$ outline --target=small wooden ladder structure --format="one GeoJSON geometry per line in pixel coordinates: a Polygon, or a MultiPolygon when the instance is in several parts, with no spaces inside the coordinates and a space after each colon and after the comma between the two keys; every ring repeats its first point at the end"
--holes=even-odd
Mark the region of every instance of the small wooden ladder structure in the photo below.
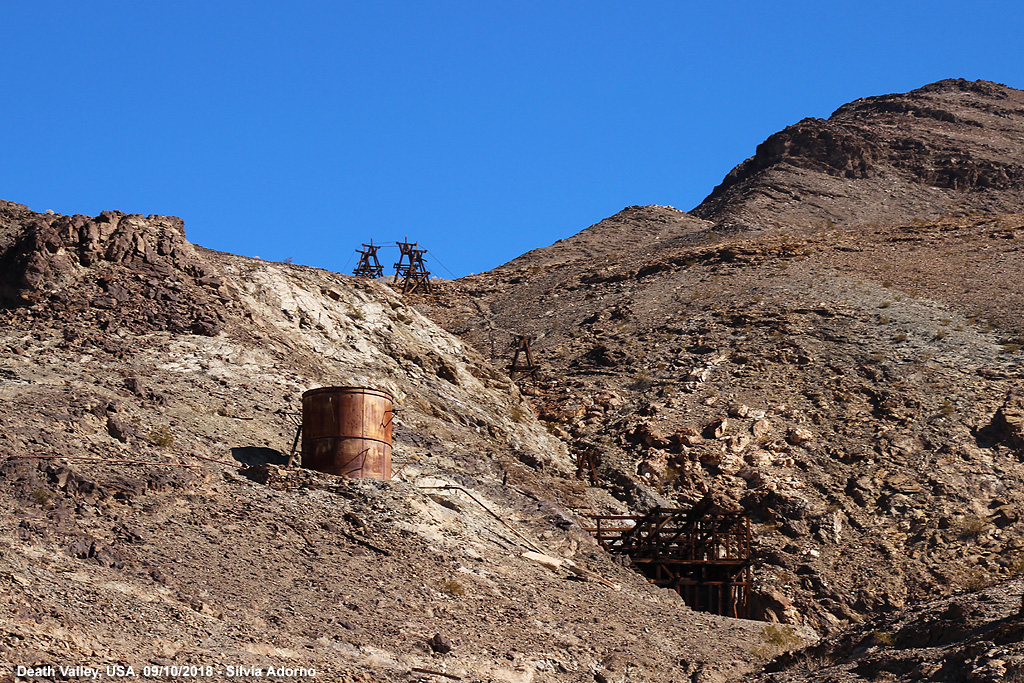
{"type": "Polygon", "coordinates": [[[739,513],[710,512],[710,500],[706,499],[690,510],[656,508],[644,515],[591,516],[596,522],[596,527],[587,529],[608,552],[628,556],[633,566],[655,584],[675,590],[691,609],[739,618],[748,618],[752,580],[750,549],[751,537],[749,518],[739,513]]]}

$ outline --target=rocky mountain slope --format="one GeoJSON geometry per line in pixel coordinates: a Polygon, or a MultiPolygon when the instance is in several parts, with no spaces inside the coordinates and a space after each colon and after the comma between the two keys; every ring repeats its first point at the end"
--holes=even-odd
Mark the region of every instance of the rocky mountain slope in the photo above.
{"type": "MultiPolygon", "coordinates": [[[[1006,262],[1007,276],[985,286],[990,295],[1001,287],[1019,290],[1009,279],[1024,266],[1015,240],[1003,240],[1004,232],[973,223],[959,227],[939,226],[735,240],[661,253],[657,261],[623,259],[592,268],[554,267],[535,273],[513,270],[466,278],[435,313],[483,349],[503,331],[523,329],[539,337],[533,346],[547,379],[533,391],[538,413],[578,453],[597,453],[603,480],[619,485],[622,502],[641,509],[660,499],[689,505],[709,491],[750,512],[758,524],[762,615],[826,631],[923,597],[960,590],[1011,575],[1021,568],[1018,512],[1022,487],[1018,384],[1022,371],[1019,339],[957,300],[925,297],[911,267],[899,272],[884,259],[910,235],[943,233],[942,241],[921,251],[941,265],[945,252],[997,251],[993,259],[1006,262]]],[[[1003,217],[1019,233],[1024,219],[1003,217]]],[[[948,269],[932,275],[948,280],[948,269]]]]}
{"type": "Polygon", "coordinates": [[[3,282],[0,330],[0,499],[8,513],[0,519],[0,681],[18,667],[74,666],[202,666],[209,680],[238,680],[237,671],[260,669],[268,680],[304,680],[353,681],[468,680],[672,680],[681,675],[711,682],[750,668],[766,655],[762,625],[690,612],[674,593],[650,587],[641,577],[611,561],[582,530],[576,511],[592,509],[603,494],[578,482],[565,446],[539,423],[513,383],[464,342],[437,327],[384,285],[310,268],[216,253],[188,243],[180,219],[106,212],[96,217],[38,214],[6,201],[0,204],[0,263],[3,282]],[[355,481],[286,467],[303,389],[331,385],[375,386],[396,396],[394,481],[355,481]]]}
{"type": "Polygon", "coordinates": [[[783,226],[888,224],[972,212],[1024,212],[1024,92],[993,82],[948,79],[906,93],[863,98],[840,107],[827,120],[807,118],[769,137],[751,158],[736,167],[692,213],[696,216],[721,224],[723,229],[760,229],[783,226]]]}
{"type": "Polygon", "coordinates": [[[649,206],[645,207],[631,207],[550,246],[535,249],[497,268],[498,271],[542,268],[580,261],[592,263],[614,260],[624,255],[651,254],[670,246],[683,246],[703,243],[714,224],[668,206],[649,206]]]}
{"type": "Polygon", "coordinates": [[[538,415],[577,455],[596,458],[602,484],[630,509],[692,504],[708,493],[753,517],[757,547],[757,616],[829,634],[940,596],[957,595],[1011,579],[1024,570],[1020,514],[1024,485],[1020,384],[1024,327],[1020,323],[1023,217],[1020,211],[1020,91],[984,82],[944,81],[904,95],[867,98],[842,107],[829,121],[805,121],[772,137],[690,215],[667,207],[631,207],[579,234],[491,271],[456,281],[422,309],[500,364],[509,362],[509,334],[531,333],[544,378],[537,385],[524,384],[538,415]]]}
{"type": "Polygon", "coordinates": [[[959,596],[917,603],[904,610],[879,616],[802,651],[782,656],[768,666],[765,674],[747,679],[759,683],[815,683],[822,681],[845,683],[867,680],[975,681],[988,683],[1021,681],[1024,676],[1024,620],[1020,597],[1024,589],[1019,579],[998,586],[959,596]]]}
{"type": "Polygon", "coordinates": [[[690,214],[665,206],[634,207],[490,272],[439,285],[437,295],[401,297],[381,283],[205,250],[187,242],[180,219],[106,212],[97,217],[38,214],[0,201],[0,496],[11,513],[0,521],[0,660],[7,665],[211,665],[214,679],[230,678],[226,667],[285,667],[287,681],[314,667],[320,681],[624,681],[1012,680],[1024,671],[1019,642],[1024,484],[1024,358],[1021,159],[1023,93],[988,82],[943,81],[903,95],[868,98],[842,107],[827,121],[805,120],[768,139],[690,214]],[[722,508],[746,511],[755,523],[754,616],[769,624],[698,614],[601,551],[585,531],[587,514],[641,512],[659,505],[689,506],[709,495],[722,508]],[[286,467],[303,389],[329,385],[371,386],[396,396],[394,482],[354,481],[286,467]],[[543,378],[514,384],[507,378],[509,336],[532,334],[543,378]],[[579,457],[594,459],[598,483],[575,476],[579,457]],[[821,642],[755,671],[766,659],[820,637],[821,642]]]}

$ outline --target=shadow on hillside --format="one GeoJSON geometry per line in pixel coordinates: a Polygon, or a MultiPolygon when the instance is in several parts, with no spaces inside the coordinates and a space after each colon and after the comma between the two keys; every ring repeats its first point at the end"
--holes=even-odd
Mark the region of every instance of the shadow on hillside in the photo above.
{"type": "Polygon", "coordinates": [[[231,449],[231,454],[234,459],[247,465],[260,465],[265,464],[286,465],[288,461],[288,456],[274,449],[263,447],[253,447],[236,447],[231,449]]]}

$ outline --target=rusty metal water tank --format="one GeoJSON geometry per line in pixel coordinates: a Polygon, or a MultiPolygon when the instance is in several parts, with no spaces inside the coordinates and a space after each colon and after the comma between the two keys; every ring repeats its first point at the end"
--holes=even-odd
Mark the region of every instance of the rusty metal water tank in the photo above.
{"type": "Polygon", "coordinates": [[[302,466],[327,473],[357,478],[391,479],[393,400],[390,394],[375,389],[352,387],[323,387],[306,391],[302,397],[302,466]]]}

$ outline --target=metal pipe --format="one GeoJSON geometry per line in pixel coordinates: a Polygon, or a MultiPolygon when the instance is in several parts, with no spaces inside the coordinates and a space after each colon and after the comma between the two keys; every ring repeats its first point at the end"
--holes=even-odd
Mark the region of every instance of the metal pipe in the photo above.
{"type": "Polygon", "coordinates": [[[15,455],[9,457],[20,459],[59,459],[100,462],[111,464],[127,464],[158,465],[176,467],[196,468],[203,467],[200,465],[173,463],[169,463],[154,461],[143,461],[99,458],[76,456],[50,455],[15,455]]]}
{"type": "Polygon", "coordinates": [[[463,487],[452,485],[445,485],[441,486],[416,486],[424,490],[458,490],[463,492],[471,499],[479,505],[489,514],[493,517],[536,551],[543,554],[546,552],[532,542],[495,513],[463,487]]]}

